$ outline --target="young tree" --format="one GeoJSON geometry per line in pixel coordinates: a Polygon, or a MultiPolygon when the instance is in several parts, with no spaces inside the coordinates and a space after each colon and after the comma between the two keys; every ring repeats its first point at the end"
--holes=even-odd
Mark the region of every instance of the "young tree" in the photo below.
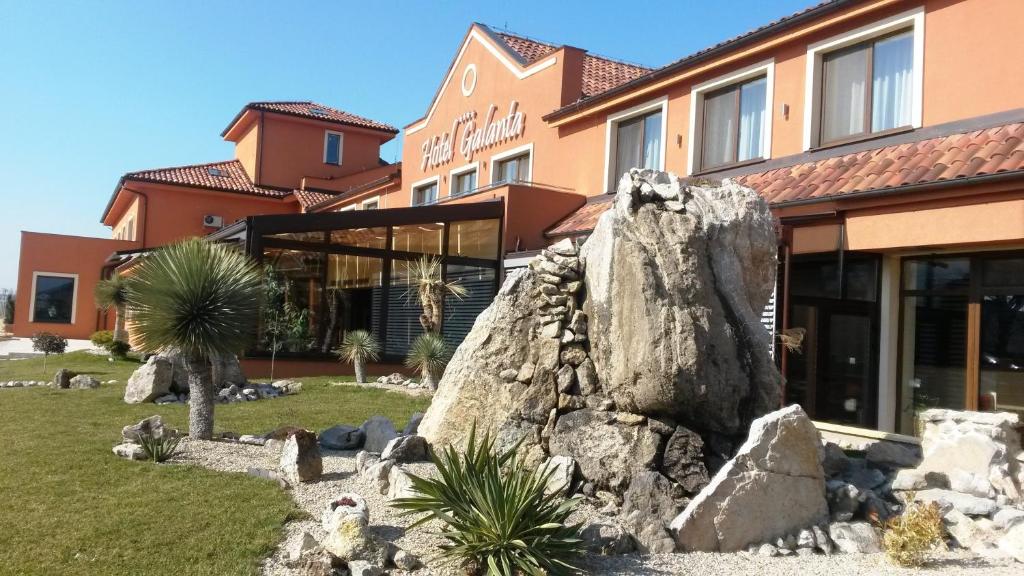
{"type": "Polygon", "coordinates": [[[127,342],[128,338],[125,328],[125,307],[127,303],[127,279],[119,274],[115,273],[110,278],[99,281],[94,289],[94,297],[97,305],[101,310],[105,311],[112,307],[115,311],[115,327],[113,333],[113,341],[127,342]]]}
{"type": "Polygon", "coordinates": [[[366,362],[378,360],[381,349],[379,342],[371,333],[365,330],[355,330],[345,334],[342,344],[335,352],[340,359],[349,361],[354,365],[356,381],[360,384],[365,383],[366,362]]]}
{"type": "Polygon", "coordinates": [[[408,271],[411,282],[416,288],[422,310],[419,320],[425,331],[429,333],[435,333],[440,332],[444,297],[450,295],[460,299],[468,293],[465,287],[454,281],[445,282],[442,277],[442,264],[441,259],[435,256],[423,256],[408,264],[408,271]]]}
{"type": "Polygon", "coordinates": [[[199,239],[192,239],[164,247],[144,257],[128,284],[128,308],[133,312],[133,328],[143,350],[177,349],[182,353],[189,384],[190,398],[189,433],[192,438],[210,439],[213,433],[214,397],[211,358],[220,354],[232,354],[244,349],[254,334],[259,314],[261,295],[261,276],[258,266],[243,254],[231,248],[199,239]]]}
{"type": "Polygon", "coordinates": [[[40,332],[33,335],[31,339],[33,345],[33,349],[44,354],[43,371],[45,374],[48,356],[51,354],[62,354],[66,351],[68,344],[67,339],[58,335],[46,332],[40,332]]]}

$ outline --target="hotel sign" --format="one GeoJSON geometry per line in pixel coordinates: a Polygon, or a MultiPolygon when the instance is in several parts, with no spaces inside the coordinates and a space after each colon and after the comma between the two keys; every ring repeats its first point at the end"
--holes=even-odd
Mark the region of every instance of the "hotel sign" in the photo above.
{"type": "Polygon", "coordinates": [[[471,162],[475,154],[486,149],[521,137],[524,131],[524,114],[518,110],[518,101],[512,100],[507,115],[495,119],[498,108],[491,103],[485,116],[479,121],[477,111],[467,111],[454,119],[450,131],[428,138],[422,146],[422,158],[421,167],[423,171],[445,165],[453,160],[456,146],[467,162],[471,162]]]}

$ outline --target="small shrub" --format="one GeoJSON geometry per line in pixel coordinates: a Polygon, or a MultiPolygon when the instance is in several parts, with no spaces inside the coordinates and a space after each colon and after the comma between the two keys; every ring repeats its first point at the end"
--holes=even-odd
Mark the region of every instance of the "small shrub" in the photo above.
{"type": "Polygon", "coordinates": [[[46,360],[50,354],[62,354],[66,351],[68,344],[67,339],[58,335],[46,332],[40,332],[32,335],[33,350],[44,353],[43,372],[46,373],[46,360]]]}
{"type": "Polygon", "coordinates": [[[410,347],[405,362],[406,367],[421,371],[423,382],[431,389],[437,389],[437,382],[444,370],[451,355],[448,345],[440,335],[434,333],[426,332],[417,337],[410,347]]]}
{"type": "Polygon", "coordinates": [[[140,434],[140,443],[147,458],[155,462],[160,463],[164,462],[172,457],[176,451],[181,439],[179,436],[171,433],[166,433],[158,435],[153,435],[148,434],[140,434]]]}
{"type": "Polygon", "coordinates": [[[113,332],[108,330],[102,330],[93,333],[90,337],[90,340],[95,347],[107,349],[111,342],[113,342],[113,332]]]}
{"type": "Polygon", "coordinates": [[[355,330],[346,333],[340,346],[334,353],[342,360],[347,360],[354,365],[357,382],[361,384],[365,382],[365,366],[367,361],[378,361],[381,349],[381,345],[378,340],[369,332],[365,330],[355,330]]]}
{"type": "MultiPolygon", "coordinates": [[[[935,502],[927,504],[917,503],[909,505],[902,514],[887,521],[883,527],[883,547],[889,559],[895,564],[905,567],[919,567],[923,565],[928,552],[942,545],[944,540],[944,530],[941,511],[935,502]]],[[[907,501],[913,502],[913,494],[909,494],[907,501]]]]}
{"type": "Polygon", "coordinates": [[[430,455],[440,474],[439,479],[429,479],[410,474],[415,496],[393,500],[392,505],[407,515],[424,514],[410,528],[436,518],[446,525],[442,533],[449,543],[441,546],[440,556],[461,564],[472,572],[497,576],[528,575],[532,576],[578,574],[582,571],[570,562],[582,553],[579,525],[565,525],[578,499],[564,499],[558,493],[545,494],[545,488],[554,468],[539,473],[525,467],[516,456],[517,445],[505,453],[497,453],[489,433],[477,442],[474,425],[464,454],[449,445],[439,454],[431,450],[430,455]]]}
{"type": "Polygon", "coordinates": [[[112,340],[106,347],[111,356],[116,359],[122,360],[126,358],[131,348],[130,344],[127,342],[119,340],[112,340]]]}

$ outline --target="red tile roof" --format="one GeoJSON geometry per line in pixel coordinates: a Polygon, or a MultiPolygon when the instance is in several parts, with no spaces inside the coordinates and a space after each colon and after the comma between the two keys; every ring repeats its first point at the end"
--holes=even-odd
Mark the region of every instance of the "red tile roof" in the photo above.
{"type": "Polygon", "coordinates": [[[1024,170],[1024,123],[1015,123],[990,128],[879,148],[737,177],[735,181],[755,189],[772,204],[845,195],[853,193],[894,189],[910,185],[927,184],[1012,171],[1024,170]]]}
{"type": "MultiPolygon", "coordinates": [[[[1019,173],[1024,179],[1024,123],[1013,123],[965,133],[959,133],[838,156],[735,177],[736,181],[757,191],[775,207],[790,202],[832,198],[862,192],[898,192],[902,187],[952,181],[1004,173],[1019,173]]],[[[589,198],[585,205],[548,230],[547,236],[560,236],[586,233],[592,230],[601,214],[611,206],[612,194],[589,198]]]]}
{"type": "Polygon", "coordinates": [[[295,189],[293,193],[302,208],[306,209],[310,207],[329,200],[335,198],[338,194],[330,194],[316,191],[295,189]]]}
{"type": "Polygon", "coordinates": [[[252,102],[247,104],[235,117],[222,133],[224,136],[233,127],[247,110],[258,110],[318,120],[343,125],[353,126],[397,134],[398,129],[390,125],[373,120],[311,101],[296,101],[294,102],[252,102]]]}
{"type": "MultiPolygon", "coordinates": [[[[585,54],[583,62],[583,88],[581,97],[585,98],[602,92],[651,72],[651,68],[644,67],[590,54],[585,54]]],[[[559,46],[538,41],[504,32],[495,32],[496,36],[504,42],[506,46],[524,60],[527,66],[558,50],[559,46]]]]}
{"type": "Polygon", "coordinates": [[[121,179],[128,180],[194,187],[268,197],[280,198],[288,195],[291,191],[255,186],[238,160],[146,170],[127,173],[121,179]]]}

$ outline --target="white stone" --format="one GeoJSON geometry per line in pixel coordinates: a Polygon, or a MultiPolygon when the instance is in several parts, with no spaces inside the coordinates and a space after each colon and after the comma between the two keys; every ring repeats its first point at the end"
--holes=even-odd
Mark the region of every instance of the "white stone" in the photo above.
{"type": "Polygon", "coordinates": [[[389,483],[387,495],[389,499],[408,498],[414,496],[418,493],[413,486],[412,480],[407,472],[400,466],[393,466],[390,470],[388,478],[389,483]]]}
{"type": "Polygon", "coordinates": [[[288,554],[288,559],[294,562],[300,560],[304,554],[315,549],[319,545],[317,541],[312,535],[307,532],[303,532],[302,536],[289,547],[288,554]]]}
{"type": "Polygon", "coordinates": [[[365,422],[361,426],[365,439],[363,445],[364,449],[371,452],[382,452],[389,442],[398,436],[396,429],[390,420],[382,416],[373,416],[365,422]]]}
{"type": "Polygon", "coordinates": [[[864,554],[881,552],[881,546],[879,537],[875,529],[868,522],[856,522],[852,523],[836,522],[829,525],[829,535],[836,548],[843,553],[857,553],[864,554]]]}
{"type": "Polygon", "coordinates": [[[150,402],[170,392],[173,374],[173,367],[170,361],[160,356],[154,356],[132,374],[125,389],[124,402],[131,404],[150,402]]]}
{"type": "Polygon", "coordinates": [[[554,456],[543,462],[537,473],[543,474],[551,471],[551,475],[548,479],[545,490],[548,494],[557,493],[564,495],[569,491],[576,468],[576,462],[571,457],[565,456],[554,456]]]}
{"type": "Polygon", "coordinates": [[[993,521],[996,528],[1004,530],[1008,529],[1018,524],[1024,524],[1024,510],[1006,507],[998,511],[993,517],[993,521]]]}
{"type": "Polygon", "coordinates": [[[999,508],[994,500],[987,499],[942,489],[927,489],[915,493],[915,501],[927,503],[934,502],[950,505],[961,512],[971,516],[987,516],[992,514],[999,508]]]}
{"type": "Polygon", "coordinates": [[[146,455],[141,445],[132,443],[123,443],[113,447],[113,453],[119,457],[134,460],[142,460],[146,459],[146,455]]]}
{"type": "Polygon", "coordinates": [[[999,539],[998,544],[999,550],[1012,557],[1019,562],[1024,563],[1024,523],[1018,523],[1011,528],[999,539]]]}

